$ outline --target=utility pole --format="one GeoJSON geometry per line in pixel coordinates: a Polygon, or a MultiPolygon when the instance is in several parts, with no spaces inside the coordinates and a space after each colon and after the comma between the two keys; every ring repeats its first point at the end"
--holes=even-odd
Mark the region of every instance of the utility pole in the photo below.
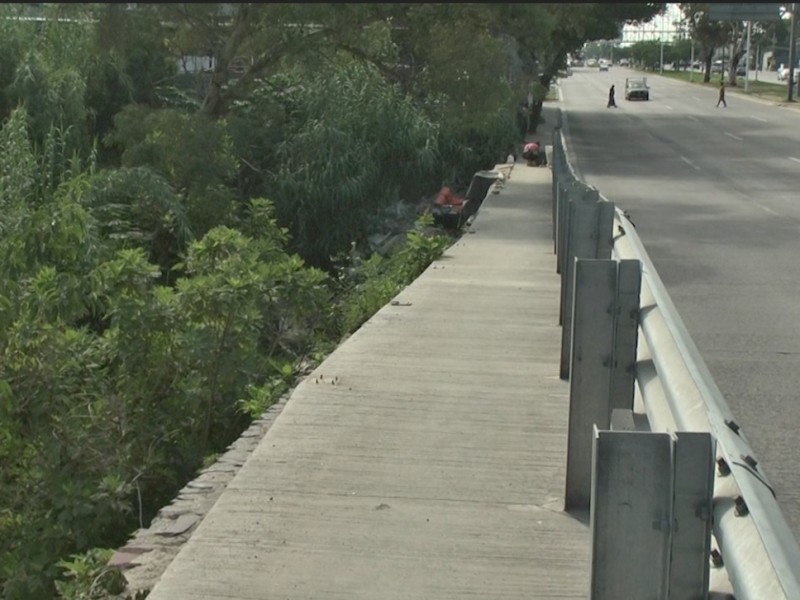
{"type": "Polygon", "coordinates": [[[789,53],[789,68],[787,94],[787,102],[793,102],[794,75],[795,71],[796,53],[796,38],[797,34],[796,27],[796,5],[794,2],[792,5],[790,46],[789,53]]]}
{"type": "Polygon", "coordinates": [[[760,41],[758,45],[757,43],[756,51],[755,70],[755,81],[758,81],[758,73],[760,66],[761,53],[760,46],[760,41]]]}
{"type": "Polygon", "coordinates": [[[691,40],[691,47],[690,68],[690,74],[689,79],[691,83],[693,81],[694,63],[694,42],[692,37],[691,40]]]}
{"type": "Polygon", "coordinates": [[[751,21],[747,20],[746,41],[746,50],[745,73],[745,82],[744,91],[748,93],[748,89],[750,66],[750,51],[751,29],[751,21]]]}

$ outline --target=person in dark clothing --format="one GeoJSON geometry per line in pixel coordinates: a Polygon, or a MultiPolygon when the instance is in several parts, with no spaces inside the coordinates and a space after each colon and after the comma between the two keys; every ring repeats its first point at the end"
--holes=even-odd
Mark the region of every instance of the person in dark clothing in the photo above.
{"type": "Polygon", "coordinates": [[[617,106],[615,102],[615,86],[612,84],[609,91],[608,102],[607,107],[617,107],[617,106]]]}
{"type": "Polygon", "coordinates": [[[724,81],[721,81],[720,84],[718,101],[716,106],[719,107],[720,103],[722,103],[724,107],[727,107],[727,103],[725,99],[725,86],[724,81]]]}

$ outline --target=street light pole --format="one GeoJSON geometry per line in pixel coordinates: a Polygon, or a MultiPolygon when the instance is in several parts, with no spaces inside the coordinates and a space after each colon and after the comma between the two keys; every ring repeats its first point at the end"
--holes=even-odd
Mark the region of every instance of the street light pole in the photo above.
{"type": "Polygon", "coordinates": [[[797,33],[796,28],[796,4],[792,3],[791,28],[791,32],[789,58],[789,68],[787,92],[787,101],[792,103],[793,99],[794,77],[796,57],[796,37],[797,33]]]}

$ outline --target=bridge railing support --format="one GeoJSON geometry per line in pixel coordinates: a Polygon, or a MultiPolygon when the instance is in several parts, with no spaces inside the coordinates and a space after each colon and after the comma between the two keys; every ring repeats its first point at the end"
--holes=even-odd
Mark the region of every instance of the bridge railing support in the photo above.
{"type": "Polygon", "coordinates": [[[708,596],[711,515],[714,469],[714,441],[709,433],[685,433],[677,434],[623,430],[601,430],[595,427],[593,433],[593,460],[590,523],[592,542],[591,600],[617,600],[621,598],[648,598],[662,600],[705,600],[708,596]]]}
{"type": "MultiPolygon", "coordinates": [[[[723,565],[737,600],[800,600],[800,547],[778,505],[772,488],[742,430],[738,425],[674,307],[627,214],[611,205],[602,195],[588,205],[607,203],[614,210],[613,238],[605,227],[593,243],[610,240],[612,261],[636,260],[640,262],[641,278],[637,333],[610,325],[608,283],[600,285],[604,295],[593,298],[600,308],[588,309],[577,298],[578,267],[582,260],[605,260],[581,233],[598,213],[570,212],[570,204],[581,205],[581,195],[570,190],[581,189],[559,126],[553,137],[553,229],[556,269],[562,276],[562,303],[559,323],[563,326],[560,374],[570,380],[570,423],[565,506],[578,507],[591,505],[591,479],[589,461],[593,426],[607,430],[614,409],[613,398],[628,398],[630,383],[623,371],[609,372],[615,351],[619,363],[626,363],[625,350],[602,351],[587,343],[582,336],[609,336],[612,329],[628,353],[635,352],[636,361],[632,368],[635,393],[649,425],[663,433],[706,433],[713,436],[718,468],[713,484],[712,535],[719,551],[714,566],[723,565]],[[606,315],[587,329],[579,324],[597,314],[606,315]],[[613,393],[607,387],[622,373],[613,393]],[[636,350],[631,344],[638,337],[636,350]],[[564,287],[574,285],[570,293],[564,287]]],[[[705,569],[691,560],[673,568],[692,572],[705,569]]],[[[684,543],[673,539],[673,550],[684,543]]]]}

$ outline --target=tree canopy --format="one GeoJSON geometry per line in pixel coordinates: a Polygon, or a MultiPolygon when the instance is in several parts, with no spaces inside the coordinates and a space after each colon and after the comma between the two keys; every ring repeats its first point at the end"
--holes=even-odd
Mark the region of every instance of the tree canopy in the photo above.
{"type": "Polygon", "coordinates": [[[11,599],[85,598],[63,581],[81,562],[67,557],[121,545],[134,529],[144,525],[204,463],[231,443],[251,421],[290,387],[304,365],[319,358],[390,299],[442,252],[451,239],[432,226],[423,201],[444,185],[464,190],[475,171],[491,167],[524,138],[519,109],[534,90],[534,113],[568,54],[591,40],[616,38],[624,22],[648,20],[663,4],[171,4],[44,4],[4,4],[0,9],[0,268],[4,284],[0,290],[0,596],[11,599]],[[391,249],[373,241],[388,237],[398,241],[391,249]]]}

